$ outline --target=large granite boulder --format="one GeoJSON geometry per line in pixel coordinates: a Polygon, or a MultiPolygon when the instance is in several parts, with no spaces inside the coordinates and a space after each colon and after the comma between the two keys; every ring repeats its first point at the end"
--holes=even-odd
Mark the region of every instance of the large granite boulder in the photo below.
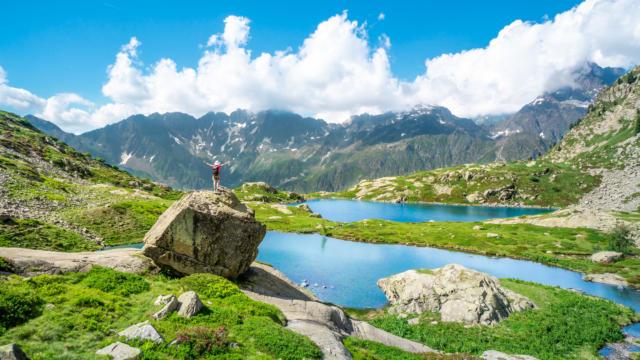
{"type": "Polygon", "coordinates": [[[211,273],[229,278],[235,277],[246,271],[258,255],[258,247],[266,232],[266,227],[255,220],[253,210],[240,202],[230,189],[221,188],[219,193],[208,191],[193,191],[187,193],[164,212],[145,236],[143,253],[161,267],[170,268],[182,274],[211,273]]]}
{"type": "Polygon", "coordinates": [[[0,346],[0,360],[28,360],[28,357],[26,355],[18,345],[12,342],[11,344],[0,346]]]}
{"type": "Polygon", "coordinates": [[[383,291],[392,306],[388,312],[395,313],[419,314],[425,311],[440,312],[441,320],[447,322],[461,322],[473,324],[482,324],[492,326],[507,317],[513,312],[534,308],[535,304],[527,298],[501,286],[498,279],[485,273],[472,270],[456,264],[450,264],[441,268],[430,270],[411,270],[378,280],[377,284],[383,291]]]}

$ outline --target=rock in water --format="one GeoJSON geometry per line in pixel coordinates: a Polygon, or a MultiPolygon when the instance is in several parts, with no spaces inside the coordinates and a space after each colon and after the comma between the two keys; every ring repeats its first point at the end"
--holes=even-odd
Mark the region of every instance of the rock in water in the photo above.
{"type": "Polygon", "coordinates": [[[395,313],[419,314],[425,311],[440,312],[442,321],[452,322],[462,322],[476,324],[493,325],[509,316],[512,312],[535,308],[535,304],[525,297],[505,288],[501,287],[498,279],[485,273],[472,270],[456,264],[450,264],[438,269],[419,271],[411,270],[378,280],[377,284],[382,289],[392,306],[388,312],[395,313]]]}
{"type": "Polygon", "coordinates": [[[28,357],[26,355],[18,345],[12,342],[11,344],[0,346],[0,360],[28,360],[28,357]]]}
{"type": "Polygon", "coordinates": [[[143,253],[161,267],[170,268],[182,274],[211,273],[229,278],[235,277],[246,271],[258,255],[258,247],[266,232],[266,227],[254,219],[254,210],[241,203],[231,191],[222,187],[219,193],[208,191],[192,191],[187,193],[164,212],[145,236],[143,253]]]}
{"type": "Polygon", "coordinates": [[[115,342],[97,351],[96,354],[101,355],[109,355],[115,360],[133,360],[137,358],[142,353],[139,349],[120,342],[115,342]]]}

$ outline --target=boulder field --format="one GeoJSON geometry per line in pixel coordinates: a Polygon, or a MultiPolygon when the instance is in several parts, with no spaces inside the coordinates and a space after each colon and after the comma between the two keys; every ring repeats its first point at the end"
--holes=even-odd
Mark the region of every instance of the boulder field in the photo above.
{"type": "Polygon", "coordinates": [[[145,236],[143,254],[154,261],[158,266],[171,269],[181,274],[210,273],[233,279],[246,271],[257,256],[259,246],[266,232],[266,227],[254,219],[254,210],[241,203],[231,191],[222,187],[218,193],[210,191],[190,191],[170,206],[159,218],[145,236]]]}
{"type": "Polygon", "coordinates": [[[440,268],[429,270],[411,270],[378,280],[377,284],[385,294],[391,305],[389,312],[401,314],[420,314],[425,311],[437,312],[441,314],[441,320],[447,322],[462,322],[472,324],[481,324],[491,326],[508,317],[511,313],[536,308],[535,304],[527,298],[501,286],[498,279],[485,273],[472,270],[456,264],[450,264],[440,268]]]}

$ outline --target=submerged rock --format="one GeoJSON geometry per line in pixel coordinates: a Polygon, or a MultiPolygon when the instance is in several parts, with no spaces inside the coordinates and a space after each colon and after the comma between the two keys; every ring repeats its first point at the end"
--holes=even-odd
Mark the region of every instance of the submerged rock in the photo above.
{"type": "Polygon", "coordinates": [[[504,319],[514,312],[535,308],[535,304],[527,298],[501,286],[498,279],[485,273],[472,270],[456,264],[450,264],[438,269],[419,271],[411,270],[378,280],[377,284],[382,289],[392,306],[389,310],[390,313],[398,313],[419,314],[425,311],[440,312],[442,321],[476,324],[493,325],[504,319]]]}
{"type": "Polygon", "coordinates": [[[257,256],[258,248],[266,232],[266,227],[255,220],[253,210],[240,202],[232,192],[222,187],[219,193],[208,191],[193,191],[186,194],[165,211],[145,236],[143,253],[161,267],[169,268],[183,274],[210,273],[229,278],[236,277],[246,271],[257,256]]]}
{"type": "Polygon", "coordinates": [[[115,360],[133,360],[137,358],[141,355],[141,351],[137,348],[128,345],[120,342],[115,342],[95,352],[100,355],[109,355],[115,360]]]}

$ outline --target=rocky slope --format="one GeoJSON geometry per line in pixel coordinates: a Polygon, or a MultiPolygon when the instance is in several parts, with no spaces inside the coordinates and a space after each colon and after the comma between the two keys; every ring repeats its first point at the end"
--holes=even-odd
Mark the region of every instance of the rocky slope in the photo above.
{"type": "Polygon", "coordinates": [[[172,190],[165,185],[152,183],[149,179],[140,179],[71,148],[61,141],[36,129],[27,120],[5,112],[0,113],[0,246],[32,247],[36,245],[54,250],[62,250],[81,247],[87,250],[97,247],[131,241],[144,234],[153,223],[155,219],[180,193],[172,190]]]}

